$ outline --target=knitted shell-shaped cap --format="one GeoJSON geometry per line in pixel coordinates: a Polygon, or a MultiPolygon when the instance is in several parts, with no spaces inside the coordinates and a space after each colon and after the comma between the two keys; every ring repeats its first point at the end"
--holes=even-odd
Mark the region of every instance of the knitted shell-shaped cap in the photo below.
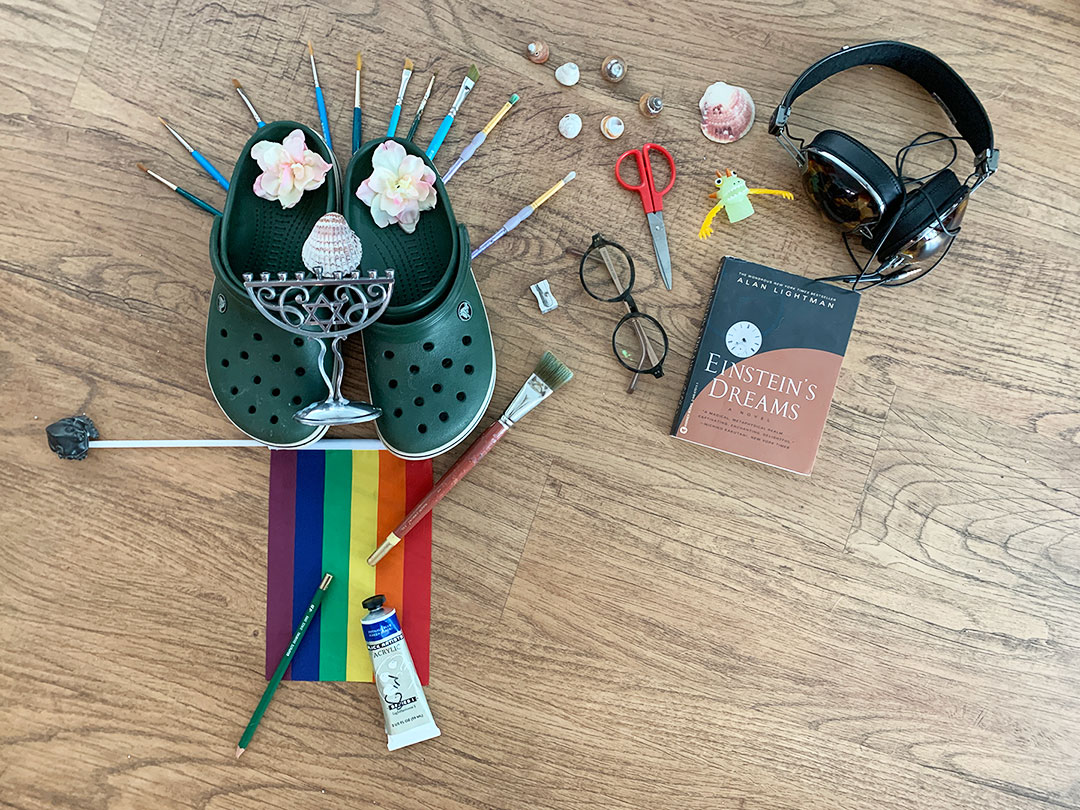
{"type": "Polygon", "coordinates": [[[308,270],[322,278],[333,277],[335,273],[344,274],[354,272],[359,268],[363,252],[361,240],[350,227],[344,217],[339,213],[332,212],[324,215],[317,221],[302,247],[302,262],[308,270]]]}

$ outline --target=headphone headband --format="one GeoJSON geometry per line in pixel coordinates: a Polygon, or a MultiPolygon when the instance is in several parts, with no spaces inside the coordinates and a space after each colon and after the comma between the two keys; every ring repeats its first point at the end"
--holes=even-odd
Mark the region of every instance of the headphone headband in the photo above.
{"type": "Polygon", "coordinates": [[[784,130],[792,105],[797,98],[831,76],[857,66],[873,65],[888,67],[911,78],[936,98],[975,154],[976,168],[980,175],[987,176],[997,169],[998,152],[995,148],[991,123],[979,99],[959,75],[941,59],[925,49],[896,41],[878,41],[848,47],[823,58],[803,72],[789,89],[773,114],[769,127],[770,135],[778,135],[784,130]]]}

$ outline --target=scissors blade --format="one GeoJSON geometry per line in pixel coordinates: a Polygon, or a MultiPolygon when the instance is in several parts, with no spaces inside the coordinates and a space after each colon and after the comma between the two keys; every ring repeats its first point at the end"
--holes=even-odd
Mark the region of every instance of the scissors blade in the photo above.
{"type": "Polygon", "coordinates": [[[671,262],[665,225],[661,211],[646,214],[660,275],[668,291],[672,289],[672,273],[671,262]]]}

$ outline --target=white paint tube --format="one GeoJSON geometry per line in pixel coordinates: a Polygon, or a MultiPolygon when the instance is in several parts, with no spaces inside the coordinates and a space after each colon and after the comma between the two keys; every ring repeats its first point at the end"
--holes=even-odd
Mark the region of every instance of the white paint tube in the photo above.
{"type": "Polygon", "coordinates": [[[363,600],[363,606],[369,611],[362,621],[364,636],[372,659],[375,683],[383,710],[389,751],[438,737],[441,733],[432,716],[394,609],[383,607],[384,595],[376,595],[363,600]]]}

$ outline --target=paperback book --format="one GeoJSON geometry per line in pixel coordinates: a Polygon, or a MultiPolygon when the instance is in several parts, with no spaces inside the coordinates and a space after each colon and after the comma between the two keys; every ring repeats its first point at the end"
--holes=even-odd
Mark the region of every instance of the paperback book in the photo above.
{"type": "Polygon", "coordinates": [[[860,293],[731,257],[723,258],[670,435],[677,438],[803,475],[811,473],[860,299],[860,293]]]}

